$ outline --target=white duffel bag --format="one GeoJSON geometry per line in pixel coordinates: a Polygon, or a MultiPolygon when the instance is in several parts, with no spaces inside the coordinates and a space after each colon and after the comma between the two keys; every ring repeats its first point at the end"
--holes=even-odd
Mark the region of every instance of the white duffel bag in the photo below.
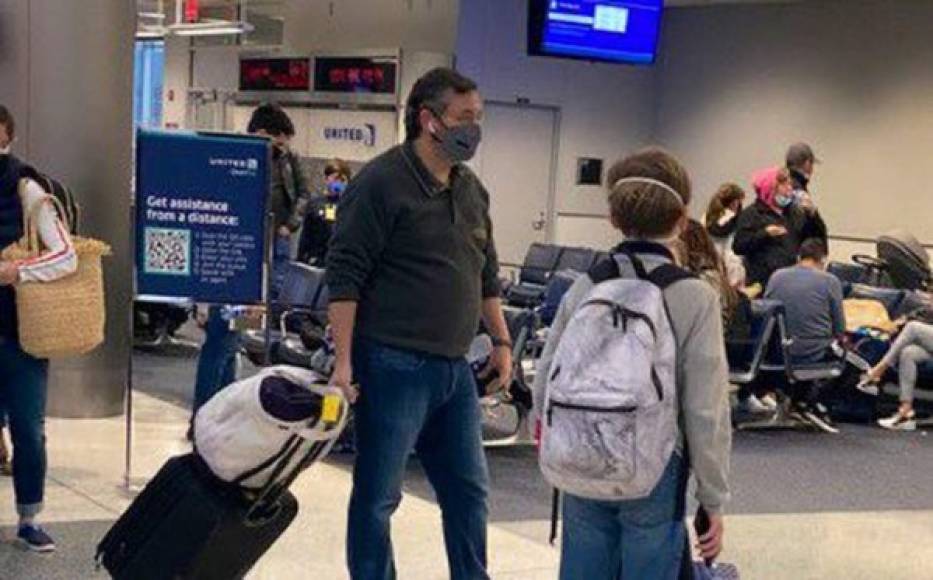
{"type": "MultiPolygon", "coordinates": [[[[195,449],[216,476],[225,481],[236,482],[247,488],[261,488],[272,478],[295,435],[311,444],[325,443],[316,459],[324,457],[340,434],[346,422],[349,408],[347,401],[339,389],[328,386],[325,378],[309,370],[288,366],[278,366],[265,369],[253,377],[231,384],[212,397],[197,413],[194,425],[195,449]],[[260,398],[263,381],[270,377],[278,377],[306,388],[311,392],[321,397],[321,412],[307,420],[290,422],[281,420],[271,415],[264,409],[260,398]]],[[[287,473],[306,457],[306,452],[295,452],[279,473],[287,473]]]]}

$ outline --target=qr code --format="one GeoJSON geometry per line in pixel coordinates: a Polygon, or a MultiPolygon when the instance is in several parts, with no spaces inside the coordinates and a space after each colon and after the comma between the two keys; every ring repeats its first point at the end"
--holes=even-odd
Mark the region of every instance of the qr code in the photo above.
{"type": "Polygon", "coordinates": [[[145,233],[145,272],[153,274],[186,275],[190,274],[191,231],[187,230],[180,230],[153,228],[146,228],[145,233]]]}

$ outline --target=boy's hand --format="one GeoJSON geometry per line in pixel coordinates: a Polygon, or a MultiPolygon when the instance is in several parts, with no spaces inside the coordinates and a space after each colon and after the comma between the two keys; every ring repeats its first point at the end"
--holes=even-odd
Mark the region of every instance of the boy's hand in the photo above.
{"type": "Polygon", "coordinates": [[[708,516],[710,525],[708,531],[703,535],[697,538],[697,548],[700,555],[705,561],[713,561],[718,557],[722,550],[724,531],[723,515],[709,513],[708,516]]]}

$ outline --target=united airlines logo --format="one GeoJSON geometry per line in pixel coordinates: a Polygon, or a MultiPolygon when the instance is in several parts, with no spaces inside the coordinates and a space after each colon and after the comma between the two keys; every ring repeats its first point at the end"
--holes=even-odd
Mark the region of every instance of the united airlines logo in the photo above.
{"type": "Polygon", "coordinates": [[[376,143],[376,127],[372,124],[367,123],[360,126],[350,127],[324,127],[323,132],[325,141],[343,141],[359,143],[367,147],[374,147],[376,143]]]}
{"type": "Polygon", "coordinates": [[[230,170],[230,175],[237,177],[250,177],[254,176],[258,173],[259,165],[259,160],[255,158],[224,158],[210,157],[208,163],[210,167],[226,168],[230,170]]]}

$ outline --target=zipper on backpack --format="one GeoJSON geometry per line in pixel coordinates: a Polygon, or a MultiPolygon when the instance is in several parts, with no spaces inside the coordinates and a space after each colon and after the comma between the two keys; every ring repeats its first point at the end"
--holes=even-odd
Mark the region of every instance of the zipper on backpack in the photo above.
{"type": "Polygon", "coordinates": [[[571,410],[600,413],[631,413],[637,411],[638,407],[633,405],[624,405],[609,407],[604,407],[567,403],[551,400],[547,410],[546,417],[548,426],[551,426],[552,422],[553,411],[555,407],[571,410]]]}
{"type": "Polygon", "coordinates": [[[663,386],[654,366],[652,366],[651,371],[651,379],[657,393],[659,402],[664,401],[663,390],[663,386]]]}
{"type": "Polygon", "coordinates": [[[613,325],[616,329],[621,325],[624,332],[628,332],[628,324],[629,320],[640,320],[646,324],[654,337],[657,337],[657,331],[653,322],[647,315],[624,307],[612,301],[598,298],[585,302],[580,308],[592,306],[602,306],[610,309],[613,320],[613,325]]]}

